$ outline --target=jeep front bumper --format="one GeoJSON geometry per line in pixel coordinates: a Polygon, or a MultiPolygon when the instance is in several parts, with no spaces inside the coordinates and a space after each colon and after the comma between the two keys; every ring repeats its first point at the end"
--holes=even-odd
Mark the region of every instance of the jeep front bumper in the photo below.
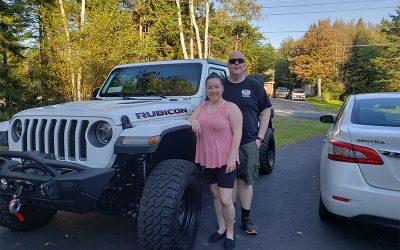
{"type": "Polygon", "coordinates": [[[23,186],[21,197],[22,202],[37,206],[47,207],[59,210],[77,213],[85,213],[96,210],[97,202],[101,195],[104,188],[115,173],[115,168],[94,169],[75,163],[46,159],[43,155],[38,152],[30,152],[0,151],[0,195],[12,197],[19,186],[23,186]],[[22,159],[20,161],[13,160],[14,158],[22,159]]]}

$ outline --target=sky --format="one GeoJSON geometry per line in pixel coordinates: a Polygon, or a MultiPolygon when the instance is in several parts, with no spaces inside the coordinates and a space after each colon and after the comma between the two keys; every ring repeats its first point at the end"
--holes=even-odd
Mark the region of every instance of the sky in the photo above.
{"type": "Polygon", "coordinates": [[[262,6],[263,19],[253,23],[255,24],[267,39],[265,43],[270,42],[274,48],[279,48],[281,42],[289,37],[296,39],[300,39],[311,24],[315,23],[320,19],[330,18],[332,24],[337,18],[347,22],[353,20],[357,21],[360,17],[366,22],[377,24],[384,18],[389,19],[389,14],[395,14],[396,6],[400,6],[400,0],[301,0],[256,0],[256,2],[262,6]],[[289,14],[291,13],[303,13],[301,14],[289,14]],[[312,13],[304,13],[306,12],[314,12],[312,13]]]}

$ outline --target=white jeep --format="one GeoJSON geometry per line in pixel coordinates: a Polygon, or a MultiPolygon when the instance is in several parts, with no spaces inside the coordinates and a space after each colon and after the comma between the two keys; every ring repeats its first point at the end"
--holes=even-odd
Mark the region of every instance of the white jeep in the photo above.
{"type": "MultiPolygon", "coordinates": [[[[9,121],[0,123],[0,143],[9,147],[9,151],[0,151],[0,226],[20,231],[32,230],[45,224],[60,210],[81,214],[96,211],[130,216],[138,220],[139,241],[143,249],[188,249],[192,247],[199,224],[201,209],[201,170],[194,164],[195,144],[196,139],[187,118],[205,98],[205,78],[213,72],[225,77],[229,74],[225,63],[212,60],[177,60],[115,66],[101,88],[94,91],[93,100],[68,103],[30,109],[18,113],[9,121]]],[[[261,173],[267,174],[272,171],[275,158],[275,145],[271,123],[261,148],[261,173]]]]}

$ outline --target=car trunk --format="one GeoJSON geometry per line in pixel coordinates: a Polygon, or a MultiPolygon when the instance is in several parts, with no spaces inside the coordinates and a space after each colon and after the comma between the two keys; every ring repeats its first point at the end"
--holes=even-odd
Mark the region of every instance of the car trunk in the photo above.
{"type": "Polygon", "coordinates": [[[361,171],[365,179],[371,186],[379,188],[400,191],[400,131],[398,127],[369,126],[361,125],[354,125],[349,128],[353,144],[359,145],[373,149],[382,159],[384,163],[383,165],[364,164],[358,163],[361,171]]]}

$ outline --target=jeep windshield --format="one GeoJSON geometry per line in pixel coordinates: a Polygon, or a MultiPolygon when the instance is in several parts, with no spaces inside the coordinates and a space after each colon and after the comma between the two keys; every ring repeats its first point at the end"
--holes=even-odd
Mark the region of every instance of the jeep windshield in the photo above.
{"type": "Polygon", "coordinates": [[[198,63],[183,63],[181,64],[158,64],[138,66],[123,67],[114,69],[109,76],[101,90],[100,95],[102,97],[121,97],[124,99],[134,96],[155,96],[163,98],[166,96],[189,96],[193,95],[198,91],[202,69],[202,64],[198,63]]]}

